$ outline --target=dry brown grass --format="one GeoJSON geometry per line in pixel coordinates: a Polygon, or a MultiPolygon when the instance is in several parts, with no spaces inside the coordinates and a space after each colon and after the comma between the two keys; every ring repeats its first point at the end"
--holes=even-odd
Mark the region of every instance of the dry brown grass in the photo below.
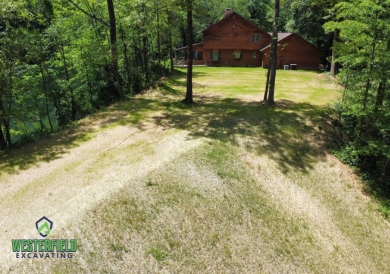
{"type": "Polygon", "coordinates": [[[192,150],[136,180],[131,180],[121,192],[104,201],[82,216],[81,220],[70,222],[73,232],[65,236],[78,238],[81,245],[76,258],[71,261],[35,263],[25,268],[38,272],[48,267],[58,273],[116,273],[209,273],[385,273],[390,269],[384,257],[390,244],[389,227],[381,216],[374,213],[371,201],[364,200],[344,182],[349,178],[346,172],[332,156],[317,164],[309,174],[293,172],[287,176],[275,168],[275,162],[264,157],[256,156],[230,145],[215,141],[192,150]]]}

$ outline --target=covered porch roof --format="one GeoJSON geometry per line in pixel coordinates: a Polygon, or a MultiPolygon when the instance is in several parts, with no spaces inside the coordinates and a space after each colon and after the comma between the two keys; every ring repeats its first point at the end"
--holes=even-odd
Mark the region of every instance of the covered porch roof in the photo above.
{"type": "MultiPolygon", "coordinates": [[[[203,42],[199,43],[193,44],[193,48],[194,50],[197,49],[201,49],[199,48],[203,49],[203,42]]],[[[183,47],[172,50],[174,51],[187,50],[188,46],[183,47]]]]}

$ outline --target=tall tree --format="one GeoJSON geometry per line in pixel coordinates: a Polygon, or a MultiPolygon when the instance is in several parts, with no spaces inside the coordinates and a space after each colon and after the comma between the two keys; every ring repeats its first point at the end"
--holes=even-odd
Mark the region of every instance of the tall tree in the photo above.
{"type": "MultiPolygon", "coordinates": [[[[109,24],[103,19],[99,18],[94,12],[90,12],[83,8],[73,0],[68,0],[75,8],[91,18],[101,23],[109,28],[110,38],[111,63],[111,68],[113,76],[115,80],[117,93],[117,97],[120,98],[122,97],[122,85],[123,85],[121,76],[119,72],[118,57],[117,35],[116,20],[114,5],[113,0],[107,0],[107,7],[109,19],[109,24]]],[[[88,1],[87,4],[88,6],[88,1]]]]}
{"type": "Polygon", "coordinates": [[[107,0],[108,13],[109,17],[110,40],[111,52],[111,57],[113,76],[114,74],[116,84],[117,84],[118,96],[121,100],[122,96],[122,80],[121,76],[119,72],[118,57],[117,35],[116,20],[115,11],[114,7],[113,0],[107,0]]]}
{"type": "Polygon", "coordinates": [[[327,31],[340,30],[339,37],[340,41],[336,42],[334,46],[338,53],[336,60],[342,64],[342,69],[339,75],[340,82],[345,88],[342,100],[337,107],[343,124],[343,131],[347,138],[348,142],[341,142],[342,159],[348,163],[357,166],[371,180],[377,181],[390,195],[390,170],[389,166],[390,152],[390,90],[389,86],[390,74],[390,44],[389,40],[390,34],[390,1],[364,0],[352,0],[348,2],[342,2],[334,7],[335,18],[333,22],[328,22],[324,26],[327,31]]]}
{"type": "Polygon", "coordinates": [[[270,94],[268,94],[267,103],[269,105],[274,105],[275,103],[274,99],[275,87],[276,74],[277,62],[277,52],[278,32],[279,10],[280,7],[279,0],[275,0],[274,13],[274,18],[272,38],[271,47],[270,53],[269,76],[267,74],[267,78],[266,89],[264,98],[266,98],[267,92],[270,94]]]}
{"type": "Polygon", "coordinates": [[[187,75],[186,94],[184,102],[188,104],[193,104],[193,85],[192,81],[193,61],[193,17],[192,19],[193,11],[193,1],[191,0],[187,0],[187,30],[188,52],[188,56],[187,75]]]}

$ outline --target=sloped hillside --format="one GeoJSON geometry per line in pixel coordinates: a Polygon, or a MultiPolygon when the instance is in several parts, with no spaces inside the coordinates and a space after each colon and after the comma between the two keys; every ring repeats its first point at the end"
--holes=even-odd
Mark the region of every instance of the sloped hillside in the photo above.
{"type": "Polygon", "coordinates": [[[238,68],[196,68],[194,73],[196,105],[189,107],[179,102],[183,97],[185,74],[178,72],[175,78],[160,83],[150,92],[91,116],[65,130],[15,152],[0,164],[2,232],[0,239],[2,248],[0,263],[3,272],[12,273],[290,273],[390,273],[390,265],[387,259],[390,249],[390,225],[378,212],[376,202],[364,194],[361,184],[354,174],[326,150],[331,130],[329,113],[326,104],[338,96],[338,86],[312,72],[284,71],[278,74],[277,93],[277,107],[262,106],[258,103],[265,76],[265,70],[238,68]],[[72,259],[16,259],[11,247],[11,239],[34,239],[39,237],[34,223],[43,215],[55,222],[48,239],[77,239],[79,246],[72,259]]]}

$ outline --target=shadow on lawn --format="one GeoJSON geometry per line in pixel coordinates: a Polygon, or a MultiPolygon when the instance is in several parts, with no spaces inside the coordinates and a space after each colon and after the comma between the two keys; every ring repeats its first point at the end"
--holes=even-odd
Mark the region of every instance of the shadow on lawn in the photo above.
{"type": "Polygon", "coordinates": [[[329,135],[322,128],[327,129],[325,125],[328,118],[324,109],[307,103],[295,103],[287,100],[279,101],[276,107],[261,106],[256,102],[249,102],[238,99],[224,98],[217,96],[199,96],[194,98],[198,103],[190,107],[176,100],[182,96],[178,90],[167,91],[170,95],[151,98],[141,96],[109,107],[106,111],[92,115],[86,119],[82,120],[66,129],[14,150],[0,157],[0,172],[14,173],[20,170],[27,169],[40,162],[49,162],[62,157],[71,149],[95,137],[98,131],[118,125],[133,125],[142,131],[148,129],[147,122],[153,122],[167,129],[174,128],[189,130],[191,138],[206,137],[230,143],[237,146],[244,146],[249,152],[264,155],[276,161],[283,172],[287,172],[291,169],[298,169],[304,171],[312,168],[314,164],[325,157],[324,146],[329,135]],[[155,111],[160,111],[157,117],[155,111]]]}
{"type": "Polygon", "coordinates": [[[44,137],[35,142],[26,144],[21,147],[13,149],[0,157],[0,173],[16,173],[20,170],[24,170],[29,168],[39,162],[49,162],[62,157],[65,154],[72,148],[77,146],[81,142],[89,140],[91,137],[89,130],[81,127],[70,126],[70,127],[44,137]]]}
{"type": "Polygon", "coordinates": [[[100,112],[93,114],[86,118],[55,133],[45,136],[34,142],[26,144],[18,148],[14,148],[8,152],[0,156],[0,173],[16,173],[20,170],[25,170],[42,162],[49,162],[63,157],[63,155],[69,153],[70,149],[80,146],[80,144],[96,137],[97,132],[115,126],[133,124],[143,131],[142,122],[145,118],[145,113],[154,109],[158,109],[164,106],[162,102],[151,100],[133,99],[128,101],[118,103],[100,112]]]}
{"type": "Polygon", "coordinates": [[[256,102],[249,102],[238,99],[203,96],[197,99],[199,103],[192,107],[188,107],[186,112],[178,110],[185,108],[178,103],[176,111],[168,110],[162,116],[154,117],[155,123],[167,128],[176,128],[188,130],[193,138],[200,137],[206,137],[227,142],[237,146],[243,146],[250,152],[259,155],[266,155],[277,162],[282,172],[286,173],[292,169],[306,171],[312,168],[314,163],[325,159],[324,149],[329,135],[325,131],[328,118],[325,109],[306,103],[296,103],[286,100],[279,101],[276,107],[263,106],[256,102]]]}

